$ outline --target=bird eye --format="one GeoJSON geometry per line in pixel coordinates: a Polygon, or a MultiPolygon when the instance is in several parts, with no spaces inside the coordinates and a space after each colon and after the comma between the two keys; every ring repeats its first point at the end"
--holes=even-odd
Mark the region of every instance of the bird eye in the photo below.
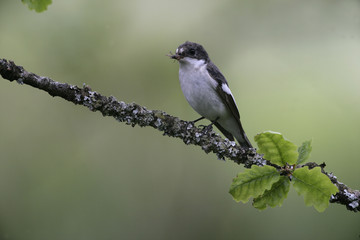
{"type": "Polygon", "coordinates": [[[194,54],[195,56],[195,49],[189,49],[189,54],[193,56],[194,54]]]}

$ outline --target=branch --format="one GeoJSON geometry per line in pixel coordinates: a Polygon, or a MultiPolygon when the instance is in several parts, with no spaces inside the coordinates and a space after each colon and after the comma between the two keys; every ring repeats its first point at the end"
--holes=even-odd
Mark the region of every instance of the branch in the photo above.
{"type": "MultiPolygon", "coordinates": [[[[213,131],[205,128],[196,127],[194,123],[190,121],[185,121],[159,110],[149,110],[135,103],[128,104],[117,100],[113,96],[107,97],[96,92],[92,91],[90,87],[85,85],[81,88],[71,85],[54,81],[47,77],[43,77],[27,71],[22,66],[17,66],[14,62],[4,59],[0,59],[0,75],[11,82],[15,80],[20,84],[26,84],[45,91],[54,97],[57,96],[78,105],[82,105],[87,107],[92,111],[100,111],[103,116],[111,116],[120,122],[124,122],[128,125],[134,126],[138,125],[141,127],[149,126],[161,131],[165,135],[181,139],[186,144],[196,145],[201,147],[207,153],[215,153],[219,159],[223,159],[227,158],[238,164],[244,164],[247,169],[254,165],[262,166],[267,165],[271,165],[279,168],[263,158],[260,154],[256,153],[256,149],[252,149],[242,148],[234,142],[222,138],[213,131]]],[[[331,173],[326,173],[324,170],[325,164],[319,165],[315,163],[308,163],[309,168],[320,166],[323,171],[338,188],[339,192],[330,199],[330,202],[345,205],[348,210],[356,212],[360,210],[360,192],[357,190],[353,190],[337,180],[336,176],[331,173]]]]}

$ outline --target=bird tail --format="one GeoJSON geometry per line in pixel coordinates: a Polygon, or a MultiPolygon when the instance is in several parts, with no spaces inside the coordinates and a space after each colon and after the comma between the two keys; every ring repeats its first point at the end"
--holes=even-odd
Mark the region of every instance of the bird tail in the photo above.
{"type": "Polygon", "coordinates": [[[247,137],[247,136],[244,131],[245,130],[241,129],[241,133],[240,137],[236,138],[236,139],[242,147],[253,148],[252,145],[247,137]]]}
{"type": "Polygon", "coordinates": [[[240,133],[239,135],[235,135],[235,137],[239,143],[242,147],[253,148],[251,143],[247,137],[247,136],[244,130],[240,121],[240,119],[238,122],[240,133]]]}
{"type": "MultiPolygon", "coordinates": [[[[242,147],[253,148],[252,145],[246,135],[242,127],[241,122],[240,125],[240,134],[237,134],[235,137],[238,142],[242,147]]],[[[218,122],[214,122],[214,124],[223,134],[223,135],[231,141],[234,141],[234,136],[229,132],[222,127],[218,122]]]]}
{"type": "Polygon", "coordinates": [[[222,127],[218,122],[214,122],[214,125],[220,130],[223,135],[231,141],[234,141],[234,139],[233,135],[222,127]]]}

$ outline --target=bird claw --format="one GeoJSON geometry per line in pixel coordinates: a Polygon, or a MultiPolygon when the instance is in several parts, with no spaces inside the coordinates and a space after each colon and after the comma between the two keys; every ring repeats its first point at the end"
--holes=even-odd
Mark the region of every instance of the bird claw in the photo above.
{"type": "Polygon", "coordinates": [[[206,133],[211,132],[213,129],[212,125],[214,124],[209,124],[211,125],[200,125],[198,126],[203,128],[202,131],[206,133]]]}

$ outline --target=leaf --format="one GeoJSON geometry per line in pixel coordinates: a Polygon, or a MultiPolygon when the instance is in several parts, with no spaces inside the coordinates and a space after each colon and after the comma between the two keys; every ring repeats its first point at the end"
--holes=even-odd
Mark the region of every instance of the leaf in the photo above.
{"type": "Polygon", "coordinates": [[[294,186],[295,190],[297,191],[299,195],[303,195],[306,206],[314,205],[315,209],[320,212],[322,212],[327,208],[329,204],[329,200],[332,194],[336,194],[338,192],[338,188],[334,185],[326,175],[322,173],[320,167],[316,167],[310,170],[306,166],[295,170],[293,174],[294,186]]]}
{"type": "Polygon", "coordinates": [[[272,186],[270,190],[266,190],[262,195],[254,199],[253,204],[254,207],[260,210],[265,210],[268,204],[271,207],[281,206],[283,202],[286,198],[289,191],[290,185],[290,181],[288,177],[286,176],[281,176],[279,180],[275,183],[272,186]]]}
{"type": "Polygon", "coordinates": [[[240,201],[244,202],[244,203],[248,201],[250,197],[257,197],[264,193],[264,191],[270,189],[273,184],[279,180],[280,176],[279,172],[273,167],[269,166],[265,166],[261,167],[254,165],[250,168],[252,169],[247,169],[243,172],[238,174],[238,175],[233,181],[230,188],[230,193],[233,197],[235,201],[239,202],[240,201]]]}
{"type": "Polygon", "coordinates": [[[308,141],[303,142],[301,146],[298,148],[298,152],[299,154],[298,159],[296,163],[296,164],[300,164],[305,162],[310,156],[310,154],[312,150],[312,145],[311,147],[312,140],[308,140],[308,141]]]}
{"type": "Polygon", "coordinates": [[[52,2],[52,0],[22,0],[23,3],[28,5],[28,6],[30,10],[35,10],[37,12],[41,12],[47,10],[47,6],[51,4],[52,2]]]}
{"type": "Polygon", "coordinates": [[[285,166],[287,162],[290,166],[291,165],[296,163],[298,157],[297,146],[291,142],[287,140],[285,140],[282,134],[276,132],[268,131],[259,134],[255,136],[255,141],[257,142],[259,149],[257,153],[264,154],[264,158],[268,160],[274,164],[281,166],[285,166]]]}

